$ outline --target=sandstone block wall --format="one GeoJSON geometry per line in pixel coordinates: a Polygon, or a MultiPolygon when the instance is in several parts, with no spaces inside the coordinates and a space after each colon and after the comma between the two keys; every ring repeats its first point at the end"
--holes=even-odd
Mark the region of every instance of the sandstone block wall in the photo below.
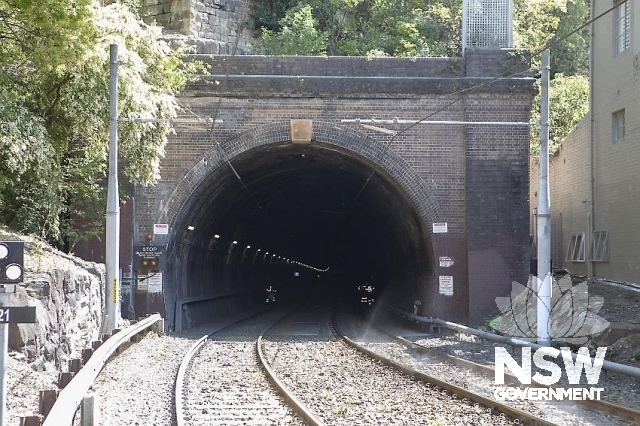
{"type": "Polygon", "coordinates": [[[196,48],[196,53],[209,54],[230,54],[237,44],[236,54],[244,54],[252,51],[251,42],[253,32],[246,26],[251,17],[252,1],[231,0],[145,0],[139,10],[146,22],[153,22],[163,27],[169,32],[185,36],[185,41],[196,48]]]}

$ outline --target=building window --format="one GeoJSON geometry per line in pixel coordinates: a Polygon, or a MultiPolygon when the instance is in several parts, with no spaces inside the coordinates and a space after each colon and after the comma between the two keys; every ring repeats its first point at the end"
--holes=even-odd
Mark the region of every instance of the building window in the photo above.
{"type": "Polygon", "coordinates": [[[594,231],[593,236],[592,242],[591,259],[594,261],[609,261],[608,231],[594,231]]]}
{"type": "Polygon", "coordinates": [[[623,109],[613,113],[612,118],[612,139],[614,143],[619,142],[624,140],[625,136],[625,110],[623,109]]]}
{"type": "Polygon", "coordinates": [[[622,53],[628,49],[630,45],[630,18],[629,1],[624,1],[619,3],[615,10],[614,18],[615,40],[614,39],[616,56],[622,53]]]}
{"type": "Polygon", "coordinates": [[[571,235],[568,248],[566,259],[567,261],[578,262],[585,262],[585,242],[584,233],[577,233],[571,235]]]}

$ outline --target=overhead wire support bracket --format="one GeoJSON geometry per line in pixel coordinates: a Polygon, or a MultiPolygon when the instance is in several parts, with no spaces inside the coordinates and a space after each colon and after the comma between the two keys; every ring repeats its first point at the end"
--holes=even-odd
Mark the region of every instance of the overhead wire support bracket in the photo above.
{"type": "Polygon", "coordinates": [[[205,118],[178,118],[168,119],[146,118],[119,118],[118,121],[121,122],[144,123],[157,123],[186,124],[208,123],[223,124],[225,120],[221,119],[216,119],[214,120],[209,117],[205,118]]]}
{"type": "Polygon", "coordinates": [[[367,125],[367,123],[374,124],[384,124],[388,125],[393,124],[429,124],[452,125],[494,125],[517,126],[530,126],[534,124],[530,122],[491,121],[466,121],[444,120],[411,120],[389,119],[342,119],[341,123],[352,123],[362,125],[360,126],[374,130],[383,131],[390,134],[395,131],[367,125]]]}

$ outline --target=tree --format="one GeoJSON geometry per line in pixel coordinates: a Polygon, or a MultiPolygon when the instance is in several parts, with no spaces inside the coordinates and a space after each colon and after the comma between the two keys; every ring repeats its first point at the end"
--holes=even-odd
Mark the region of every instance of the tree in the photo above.
{"type": "MultiPolygon", "coordinates": [[[[398,2],[387,0],[303,0],[299,2],[271,0],[258,2],[257,16],[269,16],[268,20],[256,18],[256,28],[263,28],[262,45],[268,54],[313,54],[326,51],[327,55],[380,56],[458,56],[461,52],[461,26],[462,4],[461,0],[409,0],[398,2]],[[292,11],[302,11],[309,11],[307,25],[292,25],[292,11]]],[[[551,49],[552,102],[551,145],[554,150],[588,110],[589,27],[585,26],[574,32],[589,20],[589,0],[514,0],[514,43],[516,48],[529,50],[534,53],[532,60],[534,69],[540,65],[540,52],[547,47],[551,49]]],[[[533,154],[539,149],[539,130],[537,126],[532,133],[531,148],[533,154]]],[[[539,116],[539,96],[534,105],[534,119],[539,116]]]]}
{"type": "MultiPolygon", "coordinates": [[[[557,153],[563,140],[574,128],[577,124],[589,112],[589,82],[587,77],[579,75],[571,76],[565,76],[561,74],[556,74],[555,78],[549,81],[549,102],[551,106],[549,110],[549,151],[551,155],[557,153]]],[[[532,122],[536,124],[532,126],[530,149],[531,155],[540,155],[540,127],[537,125],[540,121],[540,107],[541,97],[539,93],[534,100],[532,111],[532,122]]]]}
{"type": "MultiPolygon", "coordinates": [[[[0,161],[0,221],[17,230],[36,233],[60,244],[72,244],[79,239],[98,232],[99,228],[91,227],[81,233],[72,224],[74,215],[101,222],[104,209],[109,120],[109,44],[116,43],[120,45],[119,112],[120,117],[169,118],[175,116],[178,107],[173,94],[186,83],[188,72],[176,52],[160,39],[161,29],[143,23],[123,6],[115,3],[104,7],[95,0],[45,0],[37,2],[29,0],[13,0],[0,2],[0,116],[0,126],[3,130],[0,145],[4,152],[14,153],[0,161]]],[[[121,123],[119,127],[120,155],[127,160],[123,168],[124,175],[134,184],[152,185],[159,176],[159,160],[163,154],[169,123],[121,123]]]]}
{"type": "Polygon", "coordinates": [[[552,77],[556,73],[561,73],[566,76],[575,75],[589,76],[590,25],[584,25],[590,20],[590,4],[589,0],[568,0],[565,13],[561,14],[559,23],[550,50],[551,67],[552,77]]]}
{"type": "MultiPolygon", "coordinates": [[[[551,74],[549,100],[550,104],[550,122],[549,149],[551,154],[555,154],[561,146],[562,141],[588,112],[589,106],[588,58],[589,54],[589,27],[587,26],[567,37],[571,33],[589,20],[589,5],[587,0],[544,0],[536,1],[518,0],[514,3],[515,17],[516,46],[538,53],[548,47],[551,55],[551,74]]],[[[530,152],[534,157],[540,154],[540,129],[538,125],[540,118],[540,93],[534,100],[532,111],[532,122],[536,124],[532,129],[530,143],[530,152]]],[[[540,65],[540,58],[537,54],[532,62],[534,67],[540,65]]]]}
{"type": "MultiPolygon", "coordinates": [[[[551,78],[557,73],[568,75],[589,75],[589,25],[583,26],[589,20],[590,8],[588,0],[515,0],[514,5],[514,43],[516,47],[525,49],[535,52],[539,52],[546,48],[550,48],[551,66],[551,78]],[[582,26],[580,30],[573,32],[582,26]]],[[[534,66],[539,65],[539,59],[534,56],[534,66]]]]}
{"type": "MultiPolygon", "coordinates": [[[[419,56],[453,56],[460,51],[460,31],[461,1],[439,1],[427,2],[416,0],[393,2],[385,0],[304,0],[293,5],[289,0],[281,1],[258,2],[254,19],[255,28],[260,30],[261,44],[267,52],[274,54],[288,54],[273,36],[286,29],[290,36],[297,31],[282,20],[289,10],[300,10],[305,7],[310,7],[315,22],[313,27],[321,34],[327,34],[324,49],[328,55],[354,55],[419,56]]],[[[307,44],[301,44],[294,54],[312,54],[306,48],[307,44]]],[[[301,32],[297,37],[304,38],[301,32]]]]}
{"type": "Polygon", "coordinates": [[[313,18],[311,6],[307,5],[290,9],[286,12],[284,17],[280,21],[281,30],[277,33],[267,28],[263,28],[261,41],[264,46],[265,53],[275,55],[324,55],[328,38],[328,34],[317,29],[317,21],[313,18]]]}

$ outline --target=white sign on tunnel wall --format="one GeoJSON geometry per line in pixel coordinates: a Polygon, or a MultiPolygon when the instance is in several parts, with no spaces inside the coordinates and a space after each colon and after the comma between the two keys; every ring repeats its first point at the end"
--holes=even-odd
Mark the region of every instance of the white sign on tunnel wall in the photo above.
{"type": "Polygon", "coordinates": [[[153,233],[156,235],[167,235],[169,231],[169,227],[168,224],[154,224],[154,229],[153,233]]]}
{"type": "Polygon", "coordinates": [[[151,293],[161,293],[162,291],[162,281],[163,281],[162,277],[163,273],[156,273],[151,275],[150,275],[148,279],[148,292],[151,293]]]}
{"type": "Polygon", "coordinates": [[[439,293],[448,296],[452,296],[453,294],[453,276],[439,276],[439,293]]]}
{"type": "Polygon", "coordinates": [[[138,282],[137,289],[139,291],[145,291],[151,293],[162,293],[162,283],[163,281],[162,277],[163,273],[153,273],[147,276],[139,277],[140,281],[138,282]]]}
{"type": "Polygon", "coordinates": [[[441,222],[437,223],[433,223],[432,226],[433,233],[447,233],[448,231],[448,226],[446,222],[441,222]]]}

